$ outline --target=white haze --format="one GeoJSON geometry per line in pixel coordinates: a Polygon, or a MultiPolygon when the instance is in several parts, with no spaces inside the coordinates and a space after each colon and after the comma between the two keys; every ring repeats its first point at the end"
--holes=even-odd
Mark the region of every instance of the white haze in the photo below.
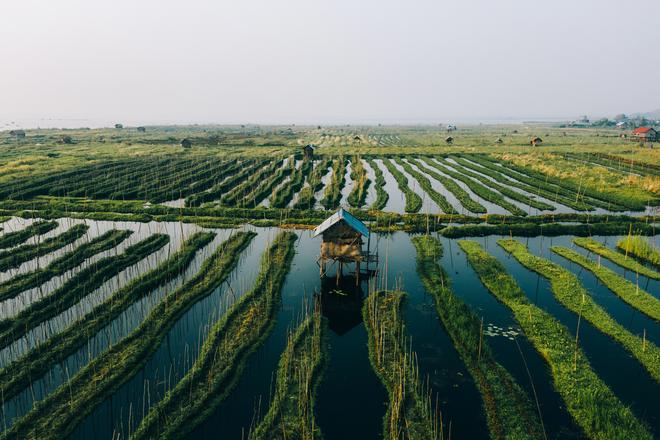
{"type": "Polygon", "coordinates": [[[115,122],[142,124],[167,123],[403,123],[447,121],[489,121],[522,118],[569,118],[584,114],[598,116],[660,108],[660,0],[566,0],[402,1],[373,0],[227,1],[199,0],[176,1],[154,0],[0,0],[0,126],[8,121],[37,121],[23,125],[78,125],[105,125],[115,122]]]}

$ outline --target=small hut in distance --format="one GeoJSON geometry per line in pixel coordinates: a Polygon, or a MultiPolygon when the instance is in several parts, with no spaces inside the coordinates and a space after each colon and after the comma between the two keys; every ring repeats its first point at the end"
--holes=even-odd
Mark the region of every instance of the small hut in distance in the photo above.
{"type": "Polygon", "coordinates": [[[543,141],[542,140],[540,137],[536,136],[537,137],[533,137],[530,142],[530,145],[535,147],[541,145],[543,141]]]}
{"type": "Polygon", "coordinates": [[[22,139],[26,137],[26,134],[24,130],[17,129],[19,130],[11,130],[9,133],[10,135],[15,137],[18,139],[22,139]]]}
{"type": "Polygon", "coordinates": [[[192,142],[187,138],[183,138],[185,139],[181,140],[181,146],[184,148],[191,148],[192,144],[192,142]]]}
{"type": "Polygon", "coordinates": [[[338,262],[337,277],[338,283],[345,263],[355,263],[356,283],[359,283],[360,266],[363,261],[367,263],[367,272],[369,260],[374,260],[370,255],[368,242],[366,252],[362,249],[364,236],[369,240],[370,234],[366,225],[342,208],[314,229],[312,237],[322,236],[321,250],[318,261],[320,268],[320,276],[325,277],[327,262],[338,262]]]}
{"type": "Polygon", "coordinates": [[[308,144],[303,147],[303,158],[305,159],[312,160],[313,158],[315,148],[313,144],[308,144]]]}
{"type": "Polygon", "coordinates": [[[445,141],[447,145],[451,145],[453,144],[454,138],[451,136],[447,136],[449,137],[446,137],[445,141]]]}

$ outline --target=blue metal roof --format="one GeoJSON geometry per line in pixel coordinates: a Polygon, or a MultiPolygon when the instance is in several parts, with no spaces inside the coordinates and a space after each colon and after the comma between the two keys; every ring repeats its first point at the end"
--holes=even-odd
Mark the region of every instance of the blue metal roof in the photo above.
{"type": "Polygon", "coordinates": [[[321,234],[335,224],[342,220],[353,229],[366,237],[369,237],[369,231],[366,225],[347,211],[341,208],[339,210],[323,222],[313,230],[313,238],[321,234]]]}

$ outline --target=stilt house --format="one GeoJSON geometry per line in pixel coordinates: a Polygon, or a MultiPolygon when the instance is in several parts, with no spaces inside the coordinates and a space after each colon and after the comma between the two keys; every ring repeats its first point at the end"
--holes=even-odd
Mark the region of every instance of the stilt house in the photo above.
{"type": "Polygon", "coordinates": [[[356,263],[356,278],[360,274],[360,263],[363,261],[368,261],[368,252],[363,252],[363,238],[369,238],[369,231],[366,225],[341,207],[338,211],[313,230],[313,237],[322,236],[321,250],[319,258],[320,275],[324,276],[326,272],[326,262],[338,262],[337,278],[341,274],[344,263],[356,263]]]}

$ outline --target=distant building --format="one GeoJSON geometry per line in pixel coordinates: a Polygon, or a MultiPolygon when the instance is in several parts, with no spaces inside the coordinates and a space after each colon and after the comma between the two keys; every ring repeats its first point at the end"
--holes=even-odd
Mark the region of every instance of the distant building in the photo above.
{"type": "Polygon", "coordinates": [[[445,140],[446,144],[451,145],[453,144],[454,138],[451,136],[449,136],[445,138],[445,140]]]}
{"type": "Polygon", "coordinates": [[[137,126],[137,131],[140,132],[146,132],[146,128],[143,126],[139,126],[138,128],[137,126]]]}
{"type": "Polygon", "coordinates": [[[543,140],[540,137],[536,136],[530,140],[530,145],[534,146],[538,146],[542,144],[543,140]]]}
{"type": "Polygon", "coordinates": [[[192,144],[192,142],[187,138],[183,138],[185,139],[181,140],[181,146],[184,148],[191,148],[192,144]]]}
{"type": "Polygon", "coordinates": [[[123,129],[123,124],[119,123],[117,123],[113,126],[117,129],[123,129]]]}
{"type": "Polygon", "coordinates": [[[650,127],[639,127],[634,129],[632,133],[633,137],[632,138],[633,140],[637,140],[641,142],[652,142],[658,140],[658,132],[654,128],[650,127]]]}
{"type": "Polygon", "coordinates": [[[21,139],[26,137],[26,134],[24,130],[12,130],[8,133],[12,136],[13,136],[17,138],[21,138],[21,139]]]}
{"type": "Polygon", "coordinates": [[[496,144],[502,144],[503,142],[503,141],[499,136],[495,141],[496,144]]]}
{"type": "Polygon", "coordinates": [[[447,129],[448,133],[449,132],[457,130],[457,127],[455,126],[456,125],[448,124],[446,129],[447,129]]]}
{"type": "Polygon", "coordinates": [[[358,143],[362,142],[361,141],[361,137],[357,135],[355,137],[354,135],[353,141],[357,142],[358,143]]]}
{"type": "Polygon", "coordinates": [[[315,148],[313,144],[308,144],[303,147],[303,155],[305,159],[313,159],[314,152],[315,148]]]}

